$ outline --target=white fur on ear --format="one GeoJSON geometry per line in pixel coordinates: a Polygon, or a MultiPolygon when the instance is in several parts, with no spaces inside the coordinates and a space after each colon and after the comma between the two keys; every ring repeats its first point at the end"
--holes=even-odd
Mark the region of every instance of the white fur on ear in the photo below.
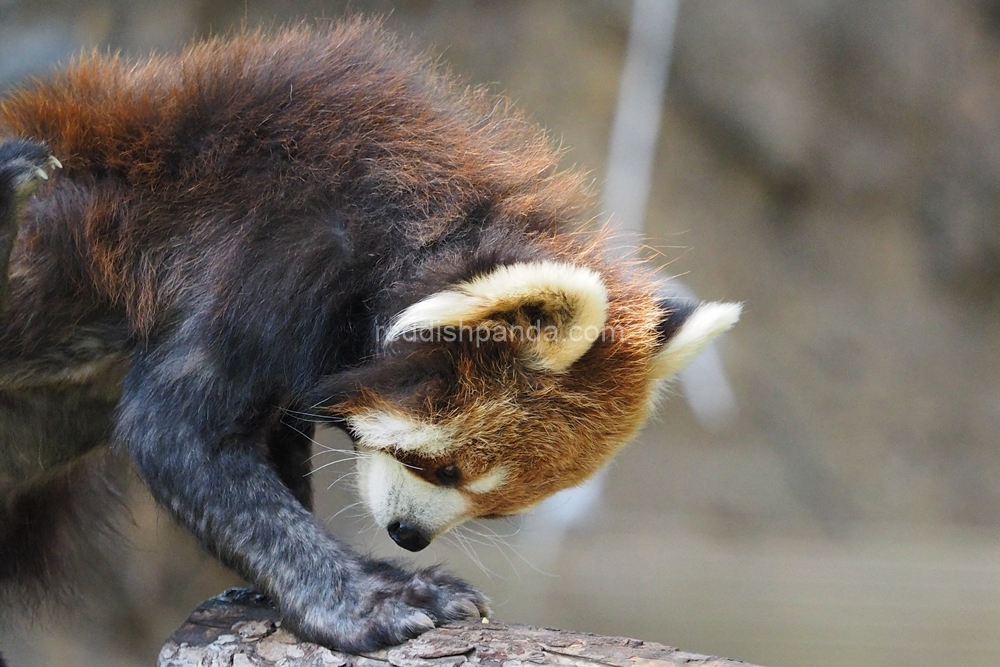
{"type": "Polygon", "coordinates": [[[602,334],[606,319],[607,303],[607,290],[600,276],[591,269],[561,262],[543,261],[502,266],[487,274],[459,284],[426,298],[403,311],[389,327],[386,337],[387,343],[413,332],[444,327],[475,327],[497,314],[513,311],[528,305],[538,306],[553,322],[554,331],[542,331],[522,336],[532,363],[541,369],[556,372],[565,370],[589,350],[595,340],[602,334]]]}
{"type": "Polygon", "coordinates": [[[684,322],[659,353],[655,361],[654,376],[659,379],[665,379],[672,376],[692,359],[696,355],[716,336],[727,331],[735,325],[739,319],[742,309],[742,304],[711,302],[701,304],[684,322]]]}

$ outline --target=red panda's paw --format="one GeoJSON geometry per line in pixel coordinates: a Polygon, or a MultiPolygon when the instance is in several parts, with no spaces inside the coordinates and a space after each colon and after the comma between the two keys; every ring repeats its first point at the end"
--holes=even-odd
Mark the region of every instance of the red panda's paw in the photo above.
{"type": "Polygon", "coordinates": [[[31,195],[40,183],[48,179],[51,172],[63,166],[45,144],[28,140],[16,139],[0,144],[0,196],[13,196],[21,201],[31,195]]]}
{"type": "Polygon", "coordinates": [[[459,579],[435,567],[411,573],[388,562],[371,561],[364,564],[365,575],[351,578],[335,609],[322,610],[311,607],[301,619],[291,621],[295,630],[301,637],[350,653],[359,653],[400,644],[446,622],[488,617],[490,612],[488,600],[482,593],[459,579]]]}
{"type": "Polygon", "coordinates": [[[413,607],[425,609],[435,619],[435,625],[450,621],[463,620],[478,620],[490,615],[489,601],[481,592],[458,578],[437,567],[431,567],[412,574],[402,571],[409,579],[404,581],[401,591],[404,602],[413,607]]]}

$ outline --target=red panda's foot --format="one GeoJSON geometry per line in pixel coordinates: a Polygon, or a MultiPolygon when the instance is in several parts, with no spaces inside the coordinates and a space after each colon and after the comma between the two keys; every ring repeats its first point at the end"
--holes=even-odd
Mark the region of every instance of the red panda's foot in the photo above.
{"type": "Polygon", "coordinates": [[[62,167],[60,161],[52,155],[48,147],[42,143],[21,139],[16,139],[0,144],[0,197],[14,200],[18,203],[28,198],[40,183],[48,179],[51,172],[62,167]]]}
{"type": "Polygon", "coordinates": [[[0,143],[0,310],[5,310],[8,292],[8,265],[12,250],[18,231],[18,221],[20,208],[35,190],[40,182],[48,179],[51,170],[61,167],[59,161],[53,157],[45,144],[21,139],[17,139],[0,143]]]}
{"type": "Polygon", "coordinates": [[[343,595],[328,608],[309,606],[302,618],[288,618],[294,630],[303,638],[351,653],[358,653],[399,644],[446,622],[488,617],[490,610],[487,598],[475,588],[437,568],[409,572],[389,562],[371,561],[363,563],[363,573],[349,579],[343,595]]]}

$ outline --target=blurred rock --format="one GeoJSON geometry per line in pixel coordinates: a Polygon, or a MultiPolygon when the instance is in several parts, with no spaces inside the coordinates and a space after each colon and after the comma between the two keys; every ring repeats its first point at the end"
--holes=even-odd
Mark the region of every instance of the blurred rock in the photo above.
{"type": "Polygon", "coordinates": [[[793,205],[808,197],[871,199],[899,206],[924,225],[927,264],[938,278],[968,294],[987,291],[1000,296],[1000,101],[1000,41],[994,3],[907,1],[845,3],[832,0],[805,0],[793,4],[758,1],[735,3],[710,1],[685,3],[677,45],[674,94],[714,137],[719,148],[759,175],[778,204],[793,205]]]}

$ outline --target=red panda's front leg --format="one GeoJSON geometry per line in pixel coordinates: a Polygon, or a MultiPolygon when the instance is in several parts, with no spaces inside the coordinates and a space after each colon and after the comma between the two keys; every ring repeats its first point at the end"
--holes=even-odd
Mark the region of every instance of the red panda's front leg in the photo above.
{"type": "Polygon", "coordinates": [[[116,426],[116,443],[127,448],[154,497],[194,534],[207,549],[273,599],[290,626],[303,638],[353,653],[399,643],[446,621],[477,617],[488,612],[486,599],[469,585],[435,569],[408,573],[394,564],[365,558],[330,536],[280,479],[263,446],[260,421],[267,418],[254,411],[254,398],[238,383],[225,382],[203,358],[179,345],[173,349],[151,348],[138,355],[125,382],[116,426]]]}
{"type": "Polygon", "coordinates": [[[47,146],[37,142],[17,139],[0,143],[0,314],[5,310],[8,291],[8,265],[11,253],[18,230],[20,209],[41,182],[47,179],[49,171],[62,165],[52,156],[47,146]]]}

